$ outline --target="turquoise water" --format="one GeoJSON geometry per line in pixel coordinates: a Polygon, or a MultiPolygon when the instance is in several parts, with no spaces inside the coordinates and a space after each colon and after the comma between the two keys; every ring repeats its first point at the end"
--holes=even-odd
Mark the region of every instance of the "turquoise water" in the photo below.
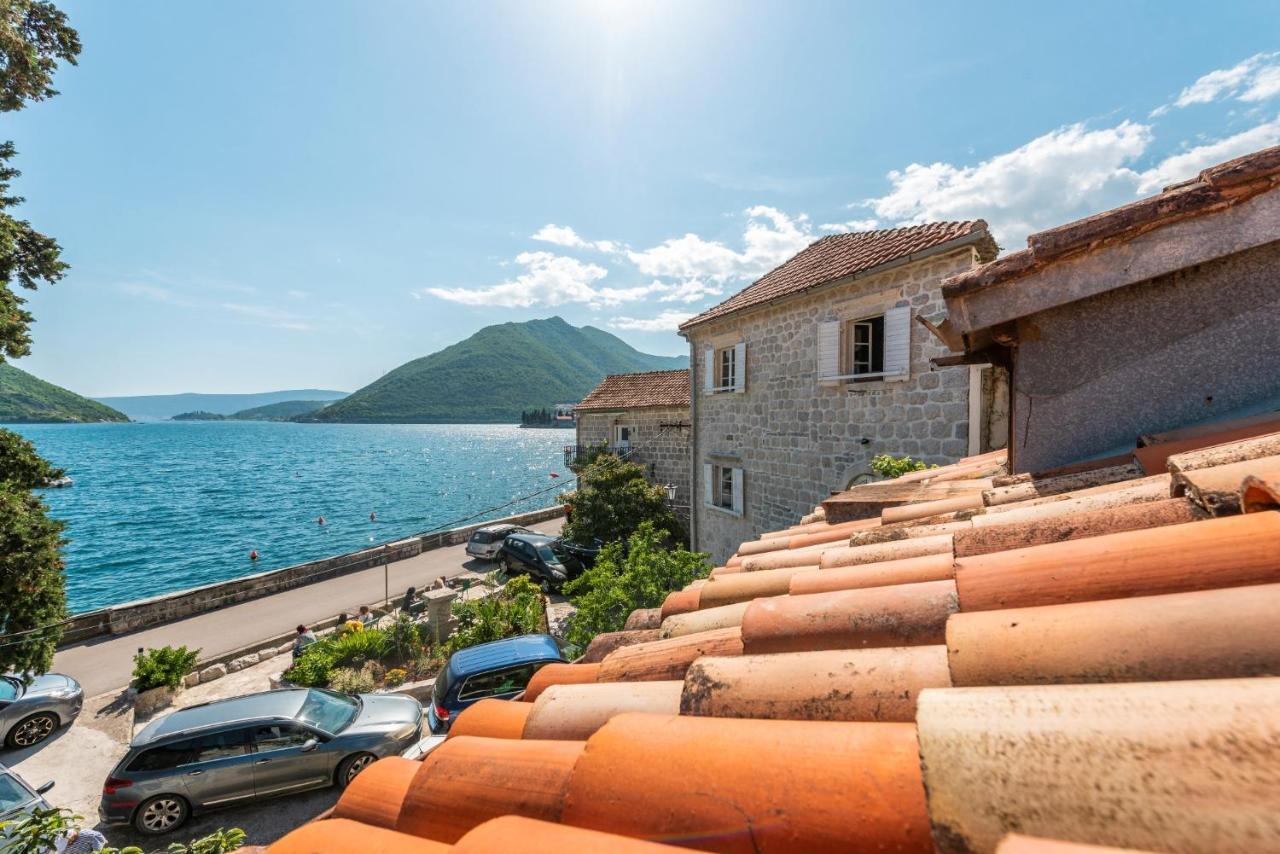
{"type": "MultiPolygon", "coordinates": [[[[528,430],[506,425],[339,425],[238,422],[163,422],[85,425],[21,425],[8,427],[31,439],[43,456],[67,470],[76,485],[42,492],[54,516],[66,522],[68,607],[78,612],[338,554],[417,533],[567,480],[561,447],[573,441],[569,430],[528,430]],[[252,548],[260,554],[256,564],[247,559],[252,548]]],[[[553,492],[484,517],[491,518],[550,505],[553,492]]]]}

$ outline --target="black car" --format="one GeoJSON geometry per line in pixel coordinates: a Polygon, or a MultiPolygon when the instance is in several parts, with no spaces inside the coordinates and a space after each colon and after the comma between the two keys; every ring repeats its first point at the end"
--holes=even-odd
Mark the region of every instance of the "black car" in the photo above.
{"type": "Polygon", "coordinates": [[[558,588],[562,583],[581,572],[582,565],[566,552],[555,537],[536,533],[512,534],[506,538],[497,556],[500,567],[509,574],[520,572],[527,573],[540,583],[544,589],[558,588]]]}

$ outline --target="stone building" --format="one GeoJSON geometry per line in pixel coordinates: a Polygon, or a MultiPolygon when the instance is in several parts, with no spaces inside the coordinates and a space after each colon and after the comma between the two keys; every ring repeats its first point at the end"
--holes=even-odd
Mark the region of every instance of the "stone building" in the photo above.
{"type": "Polygon", "coordinates": [[[674,503],[677,514],[686,526],[690,523],[690,373],[688,369],[607,376],[575,409],[577,424],[576,445],[566,448],[566,464],[570,465],[587,450],[604,445],[610,451],[644,466],[650,483],[675,487],[674,503]]]}
{"type": "Polygon", "coordinates": [[[679,330],[689,342],[697,392],[692,396],[692,537],[696,547],[721,563],[743,542],[765,531],[785,528],[830,494],[870,475],[870,458],[885,453],[943,463],[1002,444],[1002,420],[994,430],[980,426],[1003,387],[977,366],[935,367],[929,360],[949,353],[914,317],[943,319],[942,280],[994,258],[998,250],[983,221],[941,223],[824,237],[724,302],[685,322],[679,330]]]}
{"type": "Polygon", "coordinates": [[[1028,248],[951,279],[943,288],[950,317],[942,335],[969,359],[1008,365],[1011,385],[1010,467],[1022,473],[1132,451],[1136,437],[1198,422],[1208,422],[1280,409],[1280,147],[1276,146],[1202,171],[1196,179],[1166,188],[1161,194],[1028,237],[1028,248]]]}

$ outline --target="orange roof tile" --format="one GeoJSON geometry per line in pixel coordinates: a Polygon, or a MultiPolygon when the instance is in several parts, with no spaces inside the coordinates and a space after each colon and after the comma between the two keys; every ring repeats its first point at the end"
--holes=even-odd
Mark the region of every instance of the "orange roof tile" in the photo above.
{"type": "Polygon", "coordinates": [[[574,409],[579,412],[603,411],[652,407],[688,407],[690,403],[690,371],[686,369],[609,375],[597,386],[574,409]]]}

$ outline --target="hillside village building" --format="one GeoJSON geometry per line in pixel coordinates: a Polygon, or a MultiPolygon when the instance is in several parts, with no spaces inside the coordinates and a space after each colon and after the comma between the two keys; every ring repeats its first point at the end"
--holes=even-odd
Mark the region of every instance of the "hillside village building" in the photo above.
{"type": "Polygon", "coordinates": [[[942,280],[994,259],[998,248],[980,219],[823,237],[739,293],[682,324],[680,332],[689,342],[697,392],[692,397],[692,534],[695,547],[722,563],[742,541],[793,522],[825,497],[870,474],[870,458],[885,453],[944,463],[1004,445],[1004,417],[990,417],[1004,393],[1001,371],[966,365],[938,368],[929,361],[948,352],[915,318],[941,320],[946,311],[941,292],[942,280]]]}
{"type": "Polygon", "coordinates": [[[949,280],[943,289],[950,318],[945,333],[956,350],[966,350],[972,360],[1008,365],[1011,374],[1010,465],[1014,472],[1038,471],[1084,459],[1124,454],[1137,438],[1191,424],[1280,410],[1280,147],[1274,147],[1204,170],[1197,179],[1171,186],[1159,195],[1029,236],[1028,248],[949,280]]]}
{"type": "Polygon", "coordinates": [[[574,409],[577,422],[576,445],[566,448],[566,465],[571,465],[586,452],[601,446],[644,466],[648,480],[658,485],[675,487],[674,505],[678,517],[688,526],[690,506],[690,373],[688,369],[609,375],[574,409]]]}

